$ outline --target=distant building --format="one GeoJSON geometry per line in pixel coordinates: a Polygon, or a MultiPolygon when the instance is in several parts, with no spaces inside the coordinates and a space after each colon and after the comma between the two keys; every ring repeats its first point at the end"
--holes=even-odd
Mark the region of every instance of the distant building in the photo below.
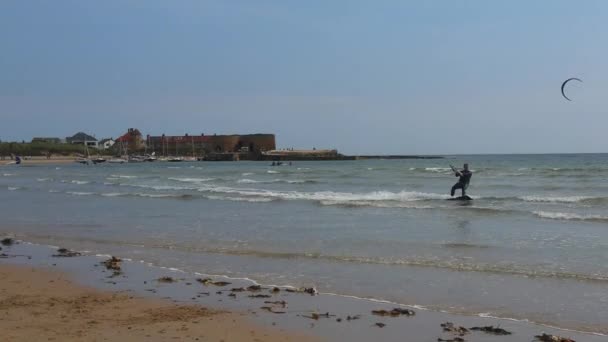
{"type": "Polygon", "coordinates": [[[243,153],[260,154],[265,151],[274,150],[276,147],[274,134],[258,134],[236,135],[186,135],[182,136],[152,136],[148,135],[146,139],[148,150],[153,151],[165,155],[188,155],[193,154],[200,155],[230,153],[243,153]]]}
{"type": "Polygon", "coordinates": [[[59,144],[63,141],[59,138],[53,137],[34,137],[31,142],[34,143],[44,143],[59,144]]]}
{"type": "Polygon", "coordinates": [[[74,135],[71,137],[67,137],[65,141],[69,144],[82,145],[86,145],[90,147],[94,147],[97,148],[98,146],[98,142],[96,138],[87,134],[82,132],[79,132],[74,135]]]}
{"type": "Polygon", "coordinates": [[[115,143],[115,141],[111,138],[105,138],[107,139],[102,139],[98,144],[99,148],[105,150],[111,148],[115,143]]]}
{"type": "Polygon", "coordinates": [[[125,150],[132,152],[140,150],[145,147],[145,143],[142,136],[141,132],[137,129],[133,128],[129,128],[127,132],[118,138],[117,138],[115,142],[120,144],[125,150]]]}

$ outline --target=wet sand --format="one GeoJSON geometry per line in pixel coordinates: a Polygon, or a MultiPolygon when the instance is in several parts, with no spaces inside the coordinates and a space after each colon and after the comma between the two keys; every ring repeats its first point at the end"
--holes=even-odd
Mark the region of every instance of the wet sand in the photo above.
{"type": "Polygon", "coordinates": [[[330,341],[440,341],[478,341],[496,342],[533,341],[535,336],[544,332],[571,338],[575,341],[606,341],[606,335],[575,332],[519,321],[486,317],[457,315],[390,303],[328,294],[317,294],[306,289],[276,288],[270,285],[257,285],[248,280],[189,273],[136,261],[123,260],[118,264],[119,271],[107,268],[103,263],[109,256],[82,255],[71,257],[52,257],[58,253],[57,248],[18,242],[11,246],[3,246],[0,263],[0,317],[8,317],[0,322],[0,329],[13,341],[47,340],[84,341],[97,340],[122,341],[206,340],[211,341],[302,341],[316,339],[330,341]],[[470,328],[486,326],[501,327],[509,335],[497,335],[470,328]],[[468,328],[465,332],[447,331],[441,325],[452,321],[455,328],[462,327],[468,328]]]}
{"type": "Polygon", "coordinates": [[[313,339],[255,325],[248,321],[244,315],[223,310],[210,309],[197,305],[178,305],[167,301],[136,297],[125,293],[100,291],[75,284],[63,273],[25,266],[2,265],[0,267],[0,326],[3,341],[164,341],[184,340],[199,341],[312,341],[313,339]]]}

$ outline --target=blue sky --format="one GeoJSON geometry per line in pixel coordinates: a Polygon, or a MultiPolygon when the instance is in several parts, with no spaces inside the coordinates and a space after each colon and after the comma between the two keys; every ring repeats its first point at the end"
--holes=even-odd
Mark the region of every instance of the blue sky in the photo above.
{"type": "Polygon", "coordinates": [[[443,154],[463,153],[608,152],[608,114],[608,1],[355,1],[266,1],[196,0],[50,1],[4,0],[0,4],[0,140],[29,140],[33,136],[67,136],[82,130],[101,138],[118,136],[132,126],[150,134],[275,133],[279,147],[310,148],[336,148],[348,154],[382,153],[443,154]],[[568,94],[574,101],[568,102],[558,93],[562,81],[570,77],[581,77],[585,83],[568,86],[568,94]]]}

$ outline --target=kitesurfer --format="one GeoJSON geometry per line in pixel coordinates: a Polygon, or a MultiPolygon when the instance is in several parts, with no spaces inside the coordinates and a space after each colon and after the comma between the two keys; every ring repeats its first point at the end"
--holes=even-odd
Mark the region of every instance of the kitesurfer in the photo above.
{"type": "Polygon", "coordinates": [[[466,194],[466,190],[468,187],[472,176],[472,172],[469,169],[468,163],[465,163],[462,170],[458,170],[454,168],[454,167],[450,165],[455,174],[455,176],[459,178],[458,182],[452,187],[451,192],[451,196],[453,197],[457,189],[461,189],[463,198],[466,194]]]}

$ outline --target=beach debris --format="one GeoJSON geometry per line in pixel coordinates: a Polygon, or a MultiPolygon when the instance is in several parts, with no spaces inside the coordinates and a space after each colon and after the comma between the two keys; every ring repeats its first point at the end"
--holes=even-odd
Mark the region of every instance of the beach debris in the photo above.
{"type": "Polygon", "coordinates": [[[209,278],[198,278],[196,280],[204,285],[212,285],[222,287],[232,284],[230,282],[220,281],[213,281],[213,279],[209,278]]]}
{"type": "Polygon", "coordinates": [[[380,328],[382,328],[386,326],[386,324],[384,323],[378,322],[374,324],[376,326],[380,328]]]}
{"type": "Polygon", "coordinates": [[[540,335],[535,336],[535,339],[539,341],[546,342],[575,342],[575,340],[569,338],[565,338],[560,336],[543,333],[540,335]]]}
{"type": "Polygon", "coordinates": [[[229,291],[234,292],[242,292],[246,291],[246,289],[242,287],[238,288],[233,288],[229,291]]]}
{"type": "Polygon", "coordinates": [[[121,266],[120,264],[122,260],[114,256],[112,256],[112,257],[101,263],[107,268],[105,269],[116,271],[121,271],[121,266]]]}
{"type": "Polygon", "coordinates": [[[5,246],[9,246],[13,245],[15,241],[13,240],[15,239],[9,238],[5,238],[1,240],[0,239],[0,243],[5,246]]]}
{"type": "Polygon", "coordinates": [[[360,319],[360,315],[357,315],[351,316],[350,315],[346,317],[347,321],[356,320],[360,319]]]}
{"type": "Polygon", "coordinates": [[[460,326],[456,326],[451,322],[445,322],[447,323],[442,323],[441,326],[443,328],[444,332],[448,332],[459,335],[459,336],[463,336],[469,333],[469,331],[467,328],[460,326]]]}
{"type": "Polygon", "coordinates": [[[60,248],[57,250],[57,254],[53,254],[52,257],[73,257],[80,256],[81,254],[81,253],[69,250],[69,249],[64,248],[60,248]]]}
{"type": "Polygon", "coordinates": [[[450,339],[446,339],[438,338],[437,341],[440,342],[465,342],[466,340],[460,337],[455,337],[450,339]]]}
{"type": "Polygon", "coordinates": [[[259,285],[252,285],[248,287],[247,286],[247,291],[255,292],[258,291],[259,291],[263,288],[259,285]]]}
{"type": "Polygon", "coordinates": [[[316,289],[313,287],[308,288],[304,287],[305,288],[300,288],[299,292],[307,293],[311,295],[312,296],[316,295],[318,293],[316,289]]]}
{"type": "Polygon", "coordinates": [[[157,279],[158,282],[167,283],[172,283],[177,281],[173,278],[169,276],[164,276],[157,279]]]}
{"type": "Polygon", "coordinates": [[[262,294],[257,294],[255,295],[250,295],[247,297],[252,298],[270,298],[273,296],[262,294]]]}
{"type": "Polygon", "coordinates": [[[388,316],[395,317],[403,315],[408,316],[412,316],[416,313],[412,310],[399,308],[395,308],[391,310],[390,311],[382,309],[383,310],[372,310],[372,314],[374,315],[383,316],[388,316]]]}
{"type": "Polygon", "coordinates": [[[327,312],[323,314],[315,313],[311,313],[311,315],[309,316],[305,315],[301,315],[301,317],[309,318],[310,319],[317,320],[321,318],[326,318],[335,317],[336,315],[329,314],[328,312],[327,312]]]}
{"type": "Polygon", "coordinates": [[[284,309],[287,305],[287,302],[283,300],[284,301],[264,301],[265,304],[279,305],[283,307],[284,309]]]}
{"type": "Polygon", "coordinates": [[[499,327],[489,326],[484,326],[482,327],[474,327],[470,328],[470,330],[486,332],[487,333],[495,335],[511,335],[512,333],[503,329],[498,326],[499,327]]]}
{"type": "Polygon", "coordinates": [[[318,293],[317,291],[314,287],[306,288],[308,287],[303,287],[298,289],[288,288],[285,289],[286,292],[295,293],[307,293],[311,295],[314,295],[318,293]]]}
{"type": "Polygon", "coordinates": [[[271,307],[267,306],[262,306],[264,307],[260,307],[260,309],[273,313],[278,314],[284,314],[287,312],[281,311],[273,311],[275,310],[271,307]]]}
{"type": "Polygon", "coordinates": [[[273,293],[277,293],[281,291],[280,288],[276,287],[275,287],[269,292],[273,293]]]}

